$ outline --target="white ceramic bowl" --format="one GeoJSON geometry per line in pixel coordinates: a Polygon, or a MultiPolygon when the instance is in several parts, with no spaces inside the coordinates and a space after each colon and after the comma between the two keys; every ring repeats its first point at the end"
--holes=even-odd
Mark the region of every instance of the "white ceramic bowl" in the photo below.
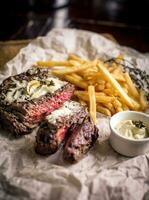
{"type": "Polygon", "coordinates": [[[120,112],[112,116],[110,120],[110,126],[111,130],[110,141],[112,147],[119,153],[123,155],[131,157],[143,154],[149,151],[149,138],[141,139],[129,139],[119,134],[115,129],[116,125],[120,122],[124,120],[139,120],[143,122],[149,131],[149,115],[140,112],[130,111],[123,111],[125,112],[120,112]]]}

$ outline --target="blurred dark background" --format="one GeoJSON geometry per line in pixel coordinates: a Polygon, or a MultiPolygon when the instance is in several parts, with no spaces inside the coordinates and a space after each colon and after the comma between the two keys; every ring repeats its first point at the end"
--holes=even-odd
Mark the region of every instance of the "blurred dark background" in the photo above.
{"type": "Polygon", "coordinates": [[[149,0],[0,0],[0,40],[3,41],[7,40],[30,39],[34,38],[38,36],[44,35],[50,30],[55,27],[60,28],[65,27],[83,29],[93,31],[100,33],[108,33],[113,35],[120,44],[130,46],[139,50],[143,52],[149,51],[149,0]]]}

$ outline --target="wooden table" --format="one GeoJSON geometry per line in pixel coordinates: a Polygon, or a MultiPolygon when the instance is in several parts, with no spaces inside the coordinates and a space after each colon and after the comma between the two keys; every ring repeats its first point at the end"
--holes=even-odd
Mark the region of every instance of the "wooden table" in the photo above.
{"type": "MultiPolygon", "coordinates": [[[[7,7],[7,14],[2,12],[1,11],[1,15],[5,16],[5,20],[3,17],[0,17],[0,26],[1,24],[0,39],[1,41],[27,39],[31,39],[36,37],[45,35],[48,31],[55,27],[62,28],[66,27],[73,28],[83,29],[93,31],[99,33],[107,33],[112,34],[121,45],[129,46],[143,52],[149,51],[149,26],[148,21],[143,13],[139,17],[138,14],[134,15],[134,11],[127,13],[126,12],[127,16],[125,17],[125,6],[123,12],[116,16],[114,12],[114,14],[103,12],[103,6],[96,6],[90,3],[93,1],[84,0],[80,1],[72,0],[71,3],[65,6],[58,9],[54,9],[38,7],[25,9],[24,11],[22,7],[12,11],[11,6],[7,7]]],[[[9,44],[0,43],[0,45],[5,46],[9,44]]],[[[108,0],[113,1],[115,0],[108,0]]]]}

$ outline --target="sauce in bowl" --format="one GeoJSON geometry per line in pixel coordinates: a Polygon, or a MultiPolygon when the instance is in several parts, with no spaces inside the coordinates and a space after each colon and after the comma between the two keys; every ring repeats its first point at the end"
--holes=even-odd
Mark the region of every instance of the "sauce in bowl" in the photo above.
{"type": "Polygon", "coordinates": [[[131,139],[142,139],[147,138],[149,137],[149,133],[147,129],[147,128],[142,121],[126,120],[124,120],[120,122],[115,126],[115,129],[118,133],[124,137],[131,139]]]}

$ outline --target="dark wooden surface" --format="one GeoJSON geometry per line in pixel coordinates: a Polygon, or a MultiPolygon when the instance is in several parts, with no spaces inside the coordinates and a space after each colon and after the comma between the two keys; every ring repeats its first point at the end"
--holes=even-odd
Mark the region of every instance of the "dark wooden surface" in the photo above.
{"type": "Polygon", "coordinates": [[[149,0],[136,1],[132,0],[131,1],[125,0],[78,0],[80,1],[74,0],[65,0],[64,5],[55,5],[53,0],[38,0],[34,1],[28,0],[12,0],[14,1],[5,0],[5,5],[1,4],[0,11],[0,25],[1,29],[0,34],[0,40],[2,41],[24,39],[31,39],[40,36],[44,35],[50,30],[55,27],[59,28],[63,28],[65,27],[83,29],[93,31],[99,33],[109,33],[113,35],[119,43],[123,45],[130,46],[140,51],[145,52],[149,51],[149,7],[149,0]]]}

